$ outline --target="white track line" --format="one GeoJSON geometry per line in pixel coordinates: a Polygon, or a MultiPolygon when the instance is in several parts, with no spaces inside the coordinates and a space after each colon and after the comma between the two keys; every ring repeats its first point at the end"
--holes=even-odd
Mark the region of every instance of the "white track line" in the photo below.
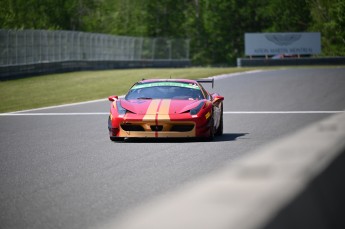
{"type": "MultiPolygon", "coordinates": [[[[345,111],[225,111],[222,113],[226,115],[229,114],[329,114],[344,113],[345,111]]],[[[72,113],[4,113],[0,114],[0,116],[90,116],[105,115],[109,115],[109,112],[82,112],[74,113],[70,112],[72,113]]]]}
{"type": "Polygon", "coordinates": [[[345,112],[345,111],[225,111],[222,113],[227,114],[332,114],[341,113],[345,112]]]}
{"type": "Polygon", "coordinates": [[[264,71],[268,71],[266,70],[250,70],[252,71],[239,72],[226,74],[218,75],[209,77],[207,77],[211,79],[214,78],[216,80],[227,78],[229,78],[241,75],[245,75],[255,73],[263,72],[264,71]]]}
{"type": "Polygon", "coordinates": [[[90,112],[80,113],[76,113],[70,112],[72,113],[6,113],[0,114],[0,116],[78,116],[85,115],[83,116],[102,115],[109,115],[109,112],[90,112]]]}
{"type": "Polygon", "coordinates": [[[9,113],[14,114],[25,112],[39,111],[42,110],[56,108],[60,108],[73,106],[86,104],[98,102],[104,101],[108,101],[107,100],[106,98],[102,99],[92,100],[88,101],[75,103],[59,105],[45,107],[32,109],[27,110],[23,110],[12,112],[9,113]]]}

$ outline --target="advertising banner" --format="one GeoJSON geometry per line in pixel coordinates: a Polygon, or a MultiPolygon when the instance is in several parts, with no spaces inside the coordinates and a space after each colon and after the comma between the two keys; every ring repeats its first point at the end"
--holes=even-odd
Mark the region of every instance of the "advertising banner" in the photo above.
{"type": "Polygon", "coordinates": [[[289,55],[302,55],[321,54],[321,34],[318,32],[304,32],[302,33],[245,33],[245,55],[250,56],[267,56],[284,54],[289,55]]]}

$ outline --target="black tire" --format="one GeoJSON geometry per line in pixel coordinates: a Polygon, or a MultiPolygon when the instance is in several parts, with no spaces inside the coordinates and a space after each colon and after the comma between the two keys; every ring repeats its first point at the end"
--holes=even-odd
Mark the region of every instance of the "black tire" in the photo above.
{"type": "Polygon", "coordinates": [[[124,141],[124,138],[122,137],[112,137],[111,135],[110,139],[111,141],[116,142],[120,142],[124,141]]]}
{"type": "Polygon", "coordinates": [[[213,141],[214,139],[215,134],[214,121],[213,116],[210,121],[210,133],[208,137],[207,136],[207,141],[213,141]]]}
{"type": "Polygon", "coordinates": [[[112,126],[110,118],[110,115],[108,118],[108,130],[111,131],[112,126]]]}
{"type": "Polygon", "coordinates": [[[223,135],[223,107],[222,105],[221,112],[220,122],[215,134],[216,136],[220,136],[223,135]]]}
{"type": "Polygon", "coordinates": [[[125,138],[121,137],[112,136],[112,127],[110,117],[108,119],[108,125],[109,137],[111,141],[116,142],[123,141],[124,139],[125,138]]]}

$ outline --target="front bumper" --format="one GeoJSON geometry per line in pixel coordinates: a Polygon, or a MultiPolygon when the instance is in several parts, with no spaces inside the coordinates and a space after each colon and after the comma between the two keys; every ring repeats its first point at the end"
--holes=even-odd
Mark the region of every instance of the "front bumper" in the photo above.
{"type": "Polygon", "coordinates": [[[210,119],[205,119],[205,117],[196,117],[178,120],[164,119],[157,120],[155,117],[150,118],[146,118],[145,120],[118,118],[112,118],[111,123],[113,124],[109,128],[110,137],[131,138],[177,138],[204,137],[208,137],[210,132],[210,119]]]}

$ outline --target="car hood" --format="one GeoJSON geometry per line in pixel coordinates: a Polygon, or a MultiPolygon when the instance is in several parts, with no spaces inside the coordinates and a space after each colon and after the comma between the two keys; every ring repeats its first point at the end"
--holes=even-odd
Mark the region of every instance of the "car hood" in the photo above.
{"type": "Polygon", "coordinates": [[[156,113],[163,114],[178,114],[187,112],[192,109],[199,105],[203,100],[181,100],[163,99],[159,99],[147,100],[143,99],[137,100],[130,100],[120,99],[121,106],[127,110],[133,113],[140,114],[158,114],[156,113]]]}

